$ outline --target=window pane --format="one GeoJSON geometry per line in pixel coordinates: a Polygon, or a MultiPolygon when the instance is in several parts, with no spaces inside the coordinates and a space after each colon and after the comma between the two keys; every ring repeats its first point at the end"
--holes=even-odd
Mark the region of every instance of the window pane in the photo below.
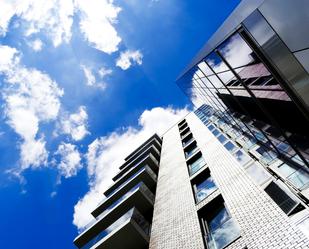
{"type": "Polygon", "coordinates": [[[217,136],[220,132],[216,129],[215,129],[212,131],[213,135],[217,136]]]}
{"type": "Polygon", "coordinates": [[[223,207],[217,214],[215,217],[208,222],[209,230],[212,231],[216,229],[220,226],[227,220],[230,218],[229,214],[226,209],[226,208],[223,207]]]}
{"type": "Polygon", "coordinates": [[[211,177],[208,177],[208,178],[199,184],[196,185],[196,196],[197,202],[199,202],[206,198],[208,196],[216,190],[217,188],[211,177]]]}
{"type": "Polygon", "coordinates": [[[210,68],[209,68],[205,62],[202,62],[198,64],[198,66],[203,73],[207,76],[213,74],[213,73],[210,68]]]}
{"type": "Polygon", "coordinates": [[[223,143],[227,140],[225,136],[222,134],[218,137],[218,140],[222,143],[223,143]]]}
{"type": "Polygon", "coordinates": [[[234,154],[234,156],[237,160],[237,161],[243,165],[244,165],[249,161],[252,159],[246,154],[243,151],[239,150],[234,154]]]}
{"type": "Polygon", "coordinates": [[[232,142],[228,141],[224,146],[227,150],[232,151],[236,148],[235,146],[232,142]]]}
{"type": "Polygon", "coordinates": [[[237,224],[233,219],[230,219],[226,222],[220,227],[211,233],[207,239],[207,243],[210,249],[221,249],[236,239],[240,236],[240,232],[239,228],[237,224]]]}
{"type": "Polygon", "coordinates": [[[253,165],[246,169],[246,172],[254,179],[256,183],[260,185],[266,182],[270,177],[270,176],[264,169],[259,166],[255,164],[253,164],[253,165]]]}
{"type": "Polygon", "coordinates": [[[204,161],[203,157],[198,158],[196,161],[195,161],[189,165],[190,176],[191,175],[193,175],[195,173],[205,165],[205,161],[204,161]]]}
{"type": "Polygon", "coordinates": [[[218,49],[222,55],[231,66],[231,67],[235,68],[243,66],[248,64],[254,61],[255,59],[253,53],[251,49],[238,33],[236,33],[228,39],[221,45],[220,45],[218,49]]]}
{"type": "Polygon", "coordinates": [[[210,66],[216,73],[225,71],[229,70],[225,63],[224,63],[218,55],[214,52],[213,52],[205,58],[207,62],[210,66]]]}

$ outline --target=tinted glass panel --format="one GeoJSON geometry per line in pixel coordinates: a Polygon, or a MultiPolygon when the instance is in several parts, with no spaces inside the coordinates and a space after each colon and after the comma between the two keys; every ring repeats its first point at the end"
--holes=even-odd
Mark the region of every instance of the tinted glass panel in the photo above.
{"type": "Polygon", "coordinates": [[[243,165],[247,163],[247,162],[251,160],[251,159],[247,154],[240,150],[238,150],[234,155],[234,156],[237,160],[237,161],[243,165]]]}
{"type": "Polygon", "coordinates": [[[252,51],[245,41],[244,41],[238,33],[236,33],[229,38],[222,44],[219,47],[219,51],[231,66],[233,68],[244,66],[254,61],[254,57],[252,51]]]}
{"type": "Polygon", "coordinates": [[[196,184],[196,196],[197,202],[199,202],[206,198],[208,196],[216,190],[217,188],[212,178],[210,177],[209,177],[202,182],[198,184],[196,184]]]}

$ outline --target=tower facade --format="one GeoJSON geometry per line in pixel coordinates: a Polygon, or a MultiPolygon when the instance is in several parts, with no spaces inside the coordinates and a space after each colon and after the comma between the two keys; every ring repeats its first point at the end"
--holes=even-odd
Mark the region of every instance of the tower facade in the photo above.
{"type": "Polygon", "coordinates": [[[309,128],[309,36],[307,31],[309,4],[307,0],[243,0],[192,61],[177,80],[177,84],[194,102],[203,104],[161,135],[154,135],[129,155],[114,178],[114,184],[105,191],[103,200],[93,212],[94,222],[77,236],[74,242],[77,247],[83,249],[97,248],[114,249],[193,249],[292,248],[309,248],[309,128]]]}

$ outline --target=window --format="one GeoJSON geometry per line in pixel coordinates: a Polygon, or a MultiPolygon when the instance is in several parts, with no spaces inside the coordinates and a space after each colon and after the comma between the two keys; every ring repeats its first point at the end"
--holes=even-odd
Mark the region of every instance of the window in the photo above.
{"type": "Polygon", "coordinates": [[[251,156],[250,158],[246,153],[241,150],[239,150],[235,152],[234,156],[240,164],[244,165],[251,160],[251,156]]]}
{"type": "Polygon", "coordinates": [[[194,140],[192,133],[190,134],[183,139],[182,142],[183,147],[184,147],[194,140]]]}
{"type": "Polygon", "coordinates": [[[185,119],[180,122],[179,123],[178,125],[179,127],[186,123],[186,120],[185,119]]]}
{"type": "Polygon", "coordinates": [[[193,180],[193,188],[196,201],[198,203],[205,199],[205,198],[211,194],[216,190],[217,190],[217,187],[214,182],[210,174],[210,172],[208,168],[207,170],[203,172],[199,175],[193,180]]]}
{"type": "Polygon", "coordinates": [[[309,184],[309,174],[303,169],[294,167],[284,163],[278,167],[279,170],[282,175],[297,188],[303,190],[301,189],[305,189],[309,184]]]}
{"type": "Polygon", "coordinates": [[[227,139],[226,138],[222,133],[218,138],[218,140],[221,141],[219,142],[223,144],[227,139]]]}
{"type": "Polygon", "coordinates": [[[212,124],[208,126],[208,129],[211,131],[215,128],[212,124]]]}
{"type": "Polygon", "coordinates": [[[198,151],[198,148],[196,142],[194,142],[187,147],[185,149],[184,154],[185,152],[185,157],[188,158],[194,154],[194,153],[198,151]]]}
{"type": "Polygon", "coordinates": [[[225,247],[230,244],[238,238],[240,237],[240,230],[237,223],[235,221],[231,216],[224,203],[224,202],[221,196],[215,200],[203,211],[201,219],[203,229],[204,229],[205,238],[207,245],[209,249],[221,249],[225,247]]]}
{"type": "Polygon", "coordinates": [[[188,162],[188,167],[190,175],[192,175],[198,171],[200,169],[206,165],[206,164],[200,152],[198,155],[188,162]]]}
{"type": "Polygon", "coordinates": [[[236,146],[230,141],[228,141],[224,146],[226,149],[232,153],[236,150],[236,146]]]}
{"type": "Polygon", "coordinates": [[[295,200],[293,199],[280,187],[276,183],[272,182],[265,188],[265,191],[281,209],[287,214],[292,214],[293,210],[297,207],[299,203],[295,200]]]}
{"type": "Polygon", "coordinates": [[[218,130],[218,129],[215,129],[211,131],[215,137],[216,136],[220,133],[218,130]]]}
{"type": "Polygon", "coordinates": [[[181,132],[188,127],[187,123],[182,124],[184,125],[179,126],[179,129],[181,132]]]}
{"type": "Polygon", "coordinates": [[[186,136],[190,131],[190,128],[188,127],[182,131],[181,132],[180,134],[182,138],[186,136]]]}

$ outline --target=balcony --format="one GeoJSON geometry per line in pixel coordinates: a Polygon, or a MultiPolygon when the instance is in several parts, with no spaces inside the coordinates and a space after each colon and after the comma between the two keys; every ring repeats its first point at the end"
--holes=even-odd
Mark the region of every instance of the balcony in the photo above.
{"type": "MultiPolygon", "coordinates": [[[[114,208],[120,206],[122,203],[126,203],[127,206],[130,206],[130,204],[139,204],[139,202],[146,207],[147,205],[145,204],[147,200],[153,204],[154,200],[154,196],[152,192],[143,182],[140,182],[137,184],[124,194],[116,196],[112,196],[111,198],[107,199],[100,204],[92,213],[92,214],[97,220],[99,219],[108,213],[112,210],[117,210],[117,208],[114,208]],[[146,196],[146,200],[144,200],[146,196]]],[[[143,208],[139,208],[140,211],[143,211],[143,208]]]]}
{"type": "Polygon", "coordinates": [[[147,164],[148,165],[149,165],[154,172],[157,173],[158,169],[159,163],[155,156],[151,153],[149,153],[142,157],[139,157],[139,159],[134,161],[134,165],[132,162],[131,167],[132,168],[127,168],[122,170],[113,177],[113,181],[117,181],[121,178],[128,174],[131,174],[128,172],[131,172],[147,164]]]}
{"type": "Polygon", "coordinates": [[[114,222],[107,227],[100,230],[94,237],[86,242],[82,243],[76,239],[74,242],[77,247],[81,249],[133,249],[142,249],[147,248],[149,242],[149,238],[150,226],[148,222],[141,214],[136,207],[132,208],[114,222]]]}
{"type": "Polygon", "coordinates": [[[145,152],[149,147],[153,146],[159,151],[161,151],[161,140],[156,134],[149,139],[142,145],[134,151],[128,156],[125,159],[126,163],[127,161],[128,163],[132,161],[141,154],[145,152]]]}
{"type": "Polygon", "coordinates": [[[149,147],[144,151],[143,152],[138,154],[138,155],[133,157],[132,160],[127,161],[119,167],[121,169],[119,170],[124,170],[124,171],[138,163],[141,159],[142,158],[143,158],[149,154],[152,154],[158,161],[160,158],[160,150],[159,150],[153,145],[152,145],[149,147]]]}
{"type": "Polygon", "coordinates": [[[130,176],[125,178],[126,180],[122,181],[122,178],[120,179],[111,186],[104,192],[105,196],[109,198],[114,195],[118,192],[128,191],[129,189],[133,187],[141,181],[142,181],[152,190],[155,188],[157,177],[156,175],[148,165],[146,165],[138,170],[138,171],[130,176]]]}

